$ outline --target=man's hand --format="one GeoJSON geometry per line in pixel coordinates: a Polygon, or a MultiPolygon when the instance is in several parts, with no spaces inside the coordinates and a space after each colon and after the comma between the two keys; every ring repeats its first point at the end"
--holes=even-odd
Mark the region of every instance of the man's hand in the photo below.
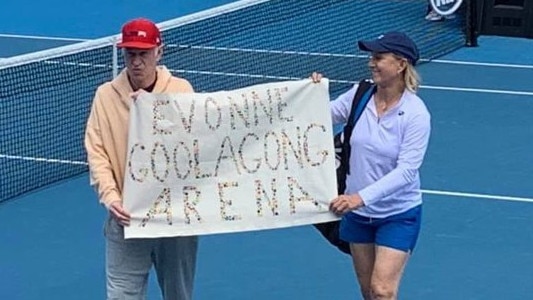
{"type": "Polygon", "coordinates": [[[342,215],[351,211],[359,208],[364,206],[364,203],[362,199],[357,193],[353,195],[340,195],[331,202],[329,207],[332,212],[338,215],[342,215]]]}
{"type": "Polygon", "coordinates": [[[147,92],[141,89],[138,90],[129,94],[130,98],[132,98],[134,102],[135,102],[141,93],[143,93],[147,92]]]}
{"type": "Polygon", "coordinates": [[[120,201],[114,201],[116,202],[112,202],[109,206],[109,210],[114,218],[115,218],[120,225],[125,226],[129,226],[130,222],[130,214],[123,209],[122,202],[120,201]]]}

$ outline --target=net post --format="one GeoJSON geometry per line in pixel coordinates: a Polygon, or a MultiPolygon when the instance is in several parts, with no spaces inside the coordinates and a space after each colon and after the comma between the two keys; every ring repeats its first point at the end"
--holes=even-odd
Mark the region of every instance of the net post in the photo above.
{"type": "Polygon", "coordinates": [[[477,5],[476,0],[466,0],[466,33],[465,31],[466,37],[466,47],[478,47],[477,34],[477,5]]]}
{"type": "Polygon", "coordinates": [[[116,78],[118,75],[118,49],[117,44],[118,38],[116,37],[115,36],[112,40],[113,53],[112,62],[112,70],[113,78],[116,78]]]}

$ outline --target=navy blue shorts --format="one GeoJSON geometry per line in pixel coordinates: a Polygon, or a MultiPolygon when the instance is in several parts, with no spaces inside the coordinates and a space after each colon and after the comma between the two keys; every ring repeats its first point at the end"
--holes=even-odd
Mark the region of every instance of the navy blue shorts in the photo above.
{"type": "Polygon", "coordinates": [[[367,244],[369,243],[388,247],[406,252],[413,252],[420,232],[422,209],[422,204],[405,212],[384,218],[371,218],[359,215],[355,213],[348,213],[342,218],[340,226],[340,238],[345,241],[351,243],[360,243],[367,244]]]}

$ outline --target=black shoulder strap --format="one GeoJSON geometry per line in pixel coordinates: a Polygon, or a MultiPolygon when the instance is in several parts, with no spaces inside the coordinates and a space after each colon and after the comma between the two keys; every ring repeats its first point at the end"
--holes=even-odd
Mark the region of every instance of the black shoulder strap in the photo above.
{"type": "Polygon", "coordinates": [[[351,150],[350,143],[351,135],[357,121],[361,114],[356,116],[357,111],[360,104],[361,100],[365,94],[373,85],[372,81],[366,79],[360,81],[352,102],[350,114],[343,133],[343,148],[341,160],[341,165],[345,167],[344,173],[349,175],[349,159],[351,150]]]}
{"type": "Polygon", "coordinates": [[[355,126],[357,120],[354,120],[355,116],[358,106],[363,96],[372,86],[372,81],[368,80],[369,79],[365,79],[360,81],[357,89],[353,99],[349,117],[345,127],[344,128],[344,134],[345,140],[349,141],[352,132],[355,126]]]}

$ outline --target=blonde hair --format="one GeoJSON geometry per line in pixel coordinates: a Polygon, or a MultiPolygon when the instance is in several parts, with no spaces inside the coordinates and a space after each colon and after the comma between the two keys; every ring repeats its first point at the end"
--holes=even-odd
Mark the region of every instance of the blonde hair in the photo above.
{"type": "Polygon", "coordinates": [[[421,80],[420,76],[412,64],[408,62],[404,71],[403,72],[404,82],[407,89],[413,93],[417,91],[419,87],[421,80]]]}
{"type": "Polygon", "coordinates": [[[413,65],[405,58],[401,56],[394,54],[393,55],[396,59],[405,61],[406,65],[406,67],[403,71],[403,76],[405,87],[410,91],[414,93],[417,92],[418,89],[420,85],[421,79],[420,75],[418,73],[413,65]]]}

